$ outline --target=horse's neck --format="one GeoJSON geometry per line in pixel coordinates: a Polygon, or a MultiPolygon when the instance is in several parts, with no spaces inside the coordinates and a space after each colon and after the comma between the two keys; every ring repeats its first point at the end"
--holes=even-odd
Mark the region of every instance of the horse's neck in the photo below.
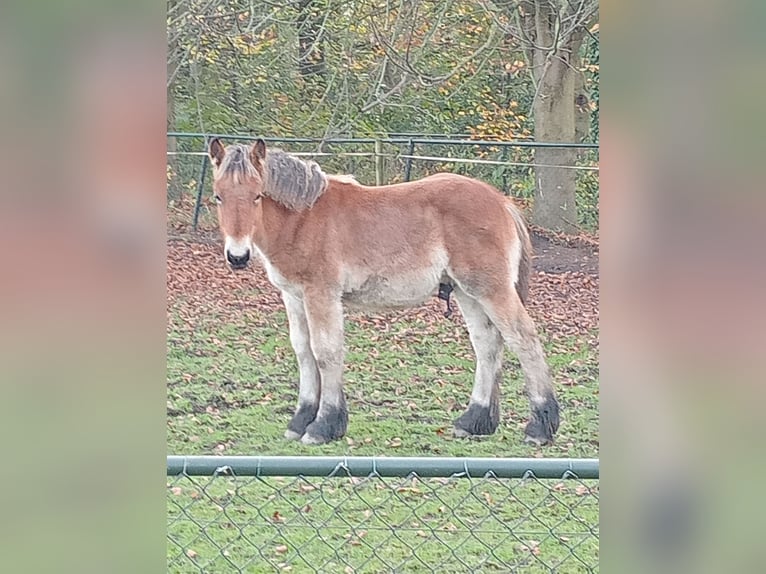
{"type": "Polygon", "coordinates": [[[262,200],[261,218],[256,224],[253,237],[253,241],[263,255],[272,260],[277,256],[279,252],[290,245],[289,237],[294,227],[292,220],[296,217],[296,213],[291,211],[265,195],[262,200]]]}

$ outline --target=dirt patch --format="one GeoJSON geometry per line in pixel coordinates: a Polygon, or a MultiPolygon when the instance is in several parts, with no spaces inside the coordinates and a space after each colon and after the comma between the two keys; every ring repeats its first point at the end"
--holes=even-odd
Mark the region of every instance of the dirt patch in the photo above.
{"type": "MultiPolygon", "coordinates": [[[[261,318],[283,307],[278,290],[270,284],[261,265],[252,265],[240,272],[232,271],[222,259],[220,240],[215,233],[205,233],[195,238],[193,234],[176,235],[168,241],[167,270],[168,313],[175,313],[191,329],[203,316],[227,316],[234,312],[261,318]]],[[[529,313],[550,340],[575,336],[586,338],[590,344],[597,346],[599,308],[598,243],[563,241],[534,232],[532,236],[535,248],[528,306],[529,313]]],[[[365,322],[382,327],[393,321],[416,317],[428,323],[444,322],[444,303],[435,297],[423,305],[408,310],[385,313],[366,314],[365,322]]],[[[458,310],[449,321],[460,321],[458,310]]]]}
{"type": "Polygon", "coordinates": [[[533,264],[533,269],[540,272],[549,273],[581,272],[597,276],[599,272],[599,256],[597,246],[588,245],[582,242],[578,244],[573,242],[566,243],[538,232],[532,231],[531,238],[534,251],[533,264]]]}

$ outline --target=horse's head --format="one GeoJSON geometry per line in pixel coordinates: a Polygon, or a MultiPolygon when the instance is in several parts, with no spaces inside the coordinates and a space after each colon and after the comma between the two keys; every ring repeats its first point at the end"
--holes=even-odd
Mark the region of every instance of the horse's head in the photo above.
{"type": "Polygon", "coordinates": [[[217,206],[219,226],[225,242],[224,255],[227,262],[235,269],[241,269],[246,266],[252,254],[252,241],[254,229],[259,218],[264,184],[264,165],[266,154],[266,147],[264,141],[259,139],[251,146],[236,144],[225,146],[217,138],[210,141],[209,152],[214,171],[213,190],[217,206]]]}

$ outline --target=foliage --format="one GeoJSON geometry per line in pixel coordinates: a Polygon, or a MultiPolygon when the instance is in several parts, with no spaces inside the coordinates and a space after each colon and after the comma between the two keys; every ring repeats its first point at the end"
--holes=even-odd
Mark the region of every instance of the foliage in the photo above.
{"type": "Polygon", "coordinates": [[[583,68],[586,79],[586,86],[590,92],[593,112],[591,116],[590,141],[595,142],[599,142],[599,79],[600,69],[599,65],[600,47],[598,36],[598,31],[599,27],[597,23],[590,32],[590,40],[585,44],[583,58],[584,64],[583,68]]]}
{"type": "Polygon", "coordinates": [[[519,42],[503,33],[494,15],[477,2],[461,0],[392,3],[382,0],[348,3],[337,0],[318,0],[302,3],[255,3],[243,1],[176,0],[169,8],[168,22],[170,49],[169,71],[175,108],[174,126],[179,130],[246,131],[272,135],[327,136],[341,134],[400,133],[459,133],[510,138],[528,137],[531,132],[529,114],[534,90],[519,42]],[[320,30],[316,33],[324,58],[323,74],[301,75],[299,58],[300,8],[304,3],[320,30]]]}

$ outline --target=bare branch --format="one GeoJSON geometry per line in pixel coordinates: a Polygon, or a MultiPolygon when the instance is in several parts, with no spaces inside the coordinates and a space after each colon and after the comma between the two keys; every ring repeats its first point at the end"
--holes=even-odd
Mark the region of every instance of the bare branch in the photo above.
{"type": "Polygon", "coordinates": [[[461,59],[448,73],[438,76],[432,76],[415,68],[409,56],[409,51],[411,43],[411,37],[409,39],[404,57],[401,56],[393,44],[383,37],[374,21],[371,19],[370,24],[377,41],[381,44],[385,51],[391,62],[404,71],[415,77],[423,85],[433,85],[442,83],[455,75],[469,63],[475,60],[495,45],[496,37],[496,27],[492,25],[488,38],[483,45],[467,56],[461,59]]]}
{"type": "Polygon", "coordinates": [[[402,76],[400,81],[392,88],[385,93],[379,96],[377,96],[375,100],[362,107],[360,112],[365,113],[377,106],[383,104],[392,95],[400,93],[409,80],[409,75],[405,72],[402,76]]]}

